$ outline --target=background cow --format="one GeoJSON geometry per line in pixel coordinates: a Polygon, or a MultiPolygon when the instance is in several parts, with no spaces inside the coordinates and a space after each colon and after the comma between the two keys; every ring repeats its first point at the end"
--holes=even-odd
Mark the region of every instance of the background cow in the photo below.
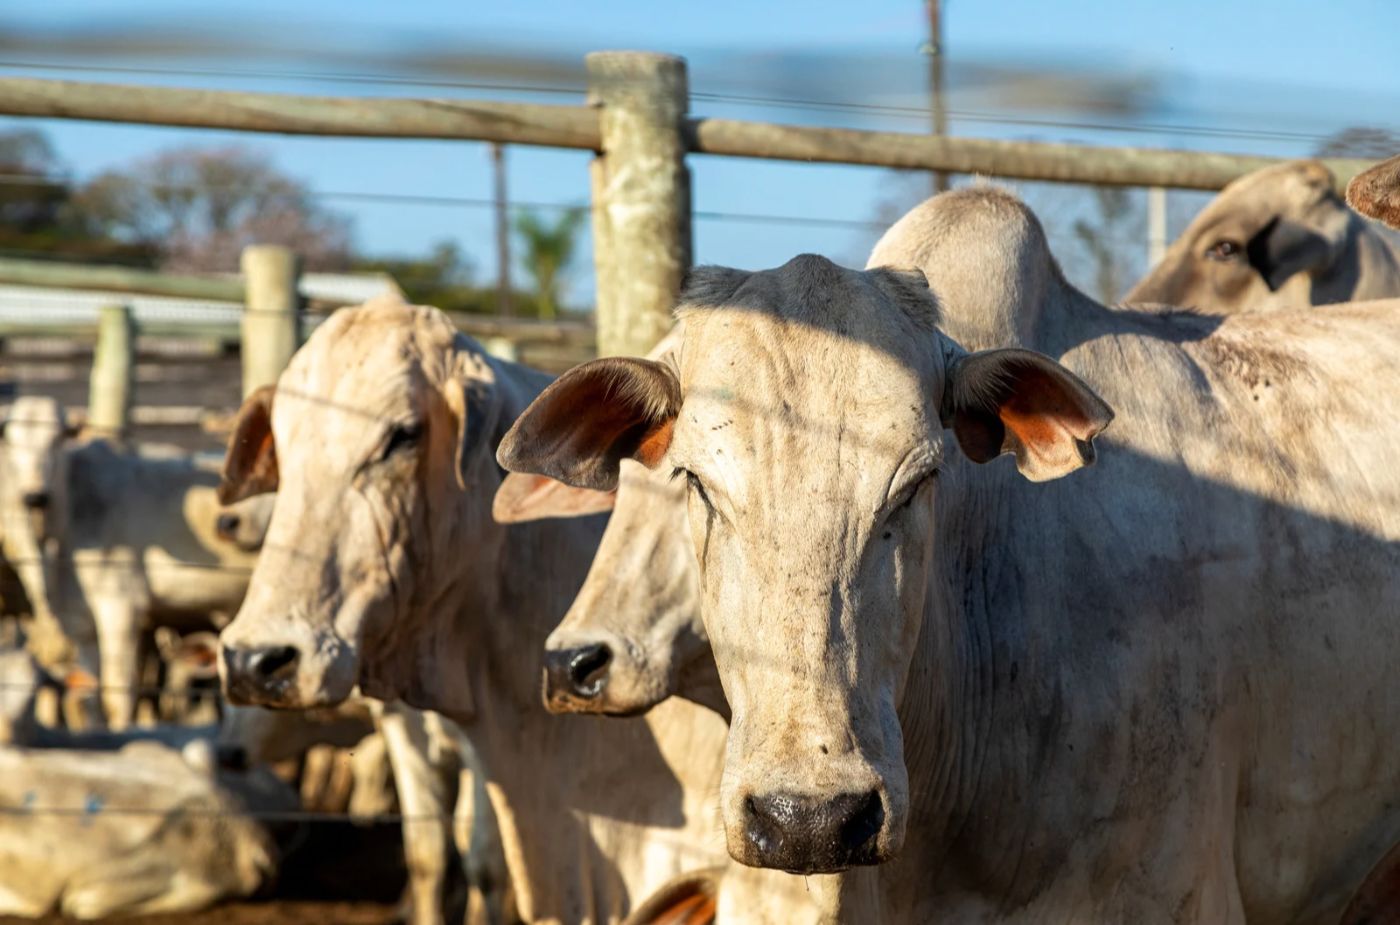
{"type": "Polygon", "coordinates": [[[1155,303],[1189,308],[1207,314],[1232,314],[1244,311],[1279,310],[1400,296],[1400,237],[1359,218],[1335,191],[1335,176],[1319,161],[1293,161],[1260,169],[1230,183],[1194,219],[1161,260],[1123,299],[1129,304],[1155,303]]]}

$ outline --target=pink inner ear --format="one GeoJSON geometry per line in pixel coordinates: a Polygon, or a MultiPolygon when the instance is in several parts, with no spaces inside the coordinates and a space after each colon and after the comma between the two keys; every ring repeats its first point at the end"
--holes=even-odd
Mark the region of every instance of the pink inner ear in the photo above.
{"type": "Polygon", "coordinates": [[[572,487],[545,476],[510,473],[498,490],[493,509],[494,518],[500,523],[514,523],[549,518],[562,518],[582,516],[611,510],[615,502],[615,491],[600,491],[572,487]]]}

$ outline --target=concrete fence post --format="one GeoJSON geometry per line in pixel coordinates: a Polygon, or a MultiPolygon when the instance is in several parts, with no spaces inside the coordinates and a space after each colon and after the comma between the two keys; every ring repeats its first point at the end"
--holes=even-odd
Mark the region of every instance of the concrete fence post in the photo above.
{"type": "Polygon", "coordinates": [[[135,331],[130,307],[123,303],[102,306],[99,311],[98,331],[90,380],[90,389],[86,427],[105,436],[120,439],[126,434],[132,402],[133,374],[135,359],[135,331]]]}
{"type": "Polygon", "coordinates": [[[242,369],[244,398],[260,386],[274,384],[300,344],[300,299],[298,288],[300,273],[300,259],[288,248],[275,245],[250,245],[241,254],[241,266],[246,288],[245,308],[242,320],[242,369]]]}
{"type": "Polygon", "coordinates": [[[590,103],[600,109],[601,154],[592,167],[592,219],[597,285],[598,354],[644,354],[671,328],[674,304],[690,260],[690,201],[683,126],[688,104],[688,83],[685,59],[670,55],[636,52],[595,52],[586,57],[590,103]]]}

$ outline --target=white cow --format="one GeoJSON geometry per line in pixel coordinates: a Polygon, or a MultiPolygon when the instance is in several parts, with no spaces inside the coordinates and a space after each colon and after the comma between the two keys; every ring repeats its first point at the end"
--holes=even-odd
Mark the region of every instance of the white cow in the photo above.
{"type": "Polygon", "coordinates": [[[491,520],[490,506],[500,478],[493,450],[509,423],[548,380],[542,375],[490,357],[435,310],[381,300],[336,313],[307,340],[272,391],[250,397],[239,418],[227,464],[228,500],[261,490],[279,493],[267,540],[242,610],[222,634],[225,689],[233,699],[293,708],[336,703],[358,684],[371,696],[439,711],[458,722],[480,755],[521,915],[528,921],[616,922],[633,904],[677,874],[723,861],[711,810],[725,727],[710,711],[672,700],[637,721],[550,717],[538,705],[538,655],[549,630],[579,587],[602,525],[591,518],[502,527],[491,520]]]}
{"type": "Polygon", "coordinates": [[[265,771],[246,774],[214,773],[207,741],[180,751],[156,742],[135,742],[118,751],[86,752],[0,748],[0,914],[34,917],[57,913],[78,918],[101,918],[114,915],[198,910],[224,898],[249,896],[274,874],[277,854],[266,829],[251,813],[295,810],[294,794],[265,771]]]}
{"type": "MultiPolygon", "coordinates": [[[[652,469],[624,460],[617,490],[605,492],[573,487],[537,474],[508,473],[497,492],[492,513],[499,523],[519,523],[546,518],[582,516],[604,510],[613,511],[586,580],[565,616],[545,642],[545,704],[554,713],[580,712],[624,716],[641,714],[674,693],[713,709],[727,719],[729,714],[699,610],[699,575],[685,520],[685,485],[665,471],[652,469]]],[[[679,327],[661,341],[648,356],[670,363],[681,340],[679,327]]]]}
{"type": "MultiPolygon", "coordinates": [[[[221,509],[216,497],[217,473],[191,456],[157,447],[147,454],[99,439],[64,440],[68,432],[62,407],[53,399],[21,399],[13,408],[3,436],[4,490],[19,497],[18,508],[6,498],[0,507],[13,525],[13,511],[27,510],[34,525],[32,547],[16,549],[17,564],[34,563],[40,578],[19,571],[31,599],[47,600],[75,648],[79,664],[102,679],[102,697],[112,728],[123,729],[133,716],[142,630],[158,624],[200,628],[215,614],[234,612],[243,599],[255,555],[217,537],[216,525],[221,509]]],[[[25,532],[6,526],[5,540],[24,538],[25,532]]]]}
{"type": "Polygon", "coordinates": [[[815,872],[878,863],[883,921],[1330,921],[1400,832],[1400,742],[1376,734],[1400,708],[1400,621],[1400,430],[1390,425],[1400,391],[1400,304],[1383,302],[1226,319],[1105,309],[1064,282],[1035,219],[1014,197],[988,189],[936,197],[896,225],[872,259],[918,271],[846,270],[810,255],[758,274],[710,267],[693,275],[682,311],[687,327],[678,370],[639,359],[598,360],[564,375],[532,404],[500,446],[502,464],[601,491],[615,487],[620,458],[677,471],[687,481],[690,529],[700,568],[702,613],[733,715],[721,801],[730,854],[749,863],[815,872]],[[1093,460],[1112,411],[1118,414],[1096,468],[1046,485],[1093,460]],[[964,349],[962,336],[989,337],[991,349],[964,349]]]}

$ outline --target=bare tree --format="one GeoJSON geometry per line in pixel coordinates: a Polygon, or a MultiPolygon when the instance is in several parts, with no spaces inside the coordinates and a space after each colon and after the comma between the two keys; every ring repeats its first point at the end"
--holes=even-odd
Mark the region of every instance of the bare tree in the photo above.
{"type": "Polygon", "coordinates": [[[124,241],[148,243],[158,249],[163,268],[185,271],[235,271],[242,247],[254,243],[282,244],[297,251],[308,269],[332,270],[345,268],[350,263],[350,224],[347,218],[319,207],[304,184],[282,173],[262,155],[242,147],[182,148],[157,154],[128,169],[107,171],[82,187],[73,200],[92,228],[124,241]]]}

